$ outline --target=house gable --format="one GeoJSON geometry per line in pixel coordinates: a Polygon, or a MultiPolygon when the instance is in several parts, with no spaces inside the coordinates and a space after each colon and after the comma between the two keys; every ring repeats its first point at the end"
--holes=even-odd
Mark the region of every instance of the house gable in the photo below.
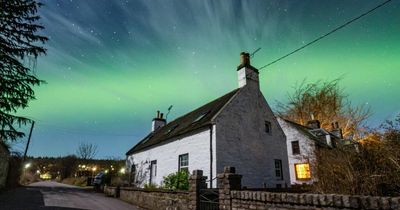
{"type": "Polygon", "coordinates": [[[287,158],[286,138],[267,102],[258,87],[258,83],[249,83],[240,90],[235,98],[223,109],[219,115],[215,117],[216,129],[216,149],[217,173],[222,172],[224,166],[228,165],[236,167],[237,172],[243,175],[243,185],[249,187],[261,187],[265,186],[270,187],[284,186],[289,183],[288,159],[287,158]],[[275,160],[280,160],[282,164],[283,179],[278,179],[275,175],[275,160]],[[266,132],[266,124],[270,125],[270,133],[266,132]]]}

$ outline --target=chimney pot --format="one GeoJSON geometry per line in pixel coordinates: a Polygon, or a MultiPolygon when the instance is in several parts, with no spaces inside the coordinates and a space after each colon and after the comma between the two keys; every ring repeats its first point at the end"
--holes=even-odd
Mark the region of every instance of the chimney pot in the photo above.
{"type": "Polygon", "coordinates": [[[239,88],[243,87],[249,84],[252,84],[249,86],[252,86],[258,89],[259,89],[259,77],[258,75],[259,73],[257,69],[250,65],[250,54],[246,52],[241,52],[240,55],[240,64],[237,68],[238,80],[239,84],[239,88]]]}
{"type": "Polygon", "coordinates": [[[166,121],[167,120],[163,119],[163,113],[159,113],[161,112],[158,109],[156,116],[152,121],[152,131],[154,131],[161,127],[164,127],[162,126],[166,125],[166,121]]]}

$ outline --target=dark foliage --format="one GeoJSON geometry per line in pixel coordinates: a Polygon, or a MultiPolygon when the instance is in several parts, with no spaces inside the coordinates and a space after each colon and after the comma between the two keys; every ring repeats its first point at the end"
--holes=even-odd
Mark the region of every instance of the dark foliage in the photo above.
{"type": "Polygon", "coordinates": [[[38,8],[42,5],[34,0],[0,0],[0,94],[0,139],[14,141],[18,138],[24,136],[23,132],[17,130],[16,126],[20,126],[29,122],[29,119],[16,115],[17,109],[22,109],[27,107],[29,101],[35,98],[32,86],[39,85],[44,81],[39,80],[34,74],[32,70],[34,62],[39,55],[45,54],[46,50],[42,45],[49,39],[37,33],[44,28],[37,23],[40,18],[37,14],[38,8]]]}

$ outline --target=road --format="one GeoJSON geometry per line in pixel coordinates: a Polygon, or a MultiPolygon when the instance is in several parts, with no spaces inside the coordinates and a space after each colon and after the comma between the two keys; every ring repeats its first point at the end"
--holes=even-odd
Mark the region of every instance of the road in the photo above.
{"type": "Polygon", "coordinates": [[[95,193],[90,190],[50,181],[40,182],[34,183],[26,187],[22,187],[6,192],[0,193],[0,209],[3,210],[80,210],[84,209],[89,210],[139,210],[139,208],[118,199],[107,197],[101,193],[95,193]]]}

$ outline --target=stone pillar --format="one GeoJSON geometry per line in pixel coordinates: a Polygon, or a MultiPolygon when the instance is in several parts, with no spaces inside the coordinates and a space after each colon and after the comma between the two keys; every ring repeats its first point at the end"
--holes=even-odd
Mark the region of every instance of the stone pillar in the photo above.
{"type": "Polygon", "coordinates": [[[192,174],[189,178],[189,209],[192,210],[199,210],[199,197],[200,189],[206,189],[207,187],[206,181],[207,177],[205,176],[203,176],[203,171],[201,170],[194,170],[192,174]]]}
{"type": "Polygon", "coordinates": [[[232,209],[231,196],[231,190],[240,190],[241,188],[241,183],[242,175],[239,175],[235,173],[235,167],[226,166],[224,167],[224,171],[222,174],[218,174],[217,176],[218,180],[219,196],[219,207],[221,210],[225,209],[228,210],[232,209]]]}

